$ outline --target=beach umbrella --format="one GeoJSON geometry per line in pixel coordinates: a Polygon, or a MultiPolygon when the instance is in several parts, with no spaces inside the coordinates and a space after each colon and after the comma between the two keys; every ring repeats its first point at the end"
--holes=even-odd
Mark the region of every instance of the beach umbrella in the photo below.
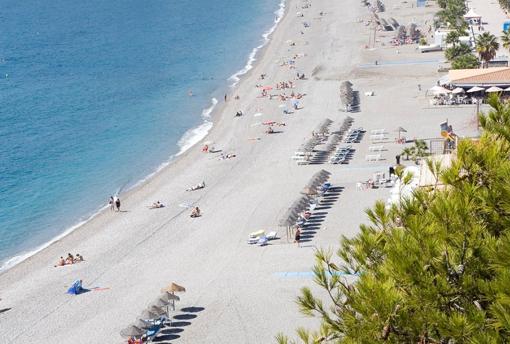
{"type": "Polygon", "coordinates": [[[139,328],[143,330],[145,330],[153,326],[150,322],[145,321],[139,318],[134,324],[134,326],[139,328]]]}
{"type": "Polygon", "coordinates": [[[317,189],[313,187],[305,187],[302,192],[303,194],[310,195],[317,195],[318,193],[317,189]]]}
{"type": "Polygon", "coordinates": [[[456,88],[452,90],[452,93],[455,94],[465,93],[465,90],[463,88],[459,87],[456,88]]]}
{"type": "Polygon", "coordinates": [[[148,308],[149,311],[158,315],[159,316],[163,315],[167,313],[164,309],[155,305],[153,305],[148,308]]]}
{"type": "Polygon", "coordinates": [[[162,296],[161,299],[166,302],[171,303],[173,311],[174,309],[175,311],[175,301],[180,301],[180,300],[179,296],[167,291],[165,291],[162,296]]]}
{"type": "Polygon", "coordinates": [[[153,306],[154,305],[158,307],[162,307],[160,308],[167,306],[170,302],[171,301],[162,297],[161,297],[157,299],[153,302],[153,306]]]}
{"type": "Polygon", "coordinates": [[[497,92],[502,92],[503,90],[502,88],[494,86],[491,87],[484,91],[488,93],[492,93],[497,92]]]}
{"type": "Polygon", "coordinates": [[[401,133],[403,132],[407,132],[407,130],[399,126],[395,131],[398,132],[398,139],[402,138],[401,137],[401,133]]]}
{"type": "Polygon", "coordinates": [[[263,89],[261,90],[267,90],[265,91],[270,90],[274,89],[273,88],[272,86],[265,86],[261,88],[263,89]]]}
{"type": "Polygon", "coordinates": [[[185,292],[186,290],[185,288],[173,282],[170,285],[165,288],[162,289],[162,292],[166,292],[167,291],[172,293],[177,292],[185,292]]]}
{"type": "Polygon", "coordinates": [[[143,311],[141,315],[141,318],[146,319],[155,319],[159,318],[159,315],[153,312],[146,309],[146,310],[143,311]]]}
{"type": "Polygon", "coordinates": [[[131,337],[140,337],[146,332],[141,329],[133,325],[130,326],[120,331],[121,336],[124,337],[128,338],[131,337]]]}
{"type": "Polygon", "coordinates": [[[172,301],[180,301],[180,297],[170,292],[167,292],[167,291],[163,293],[162,298],[163,300],[172,301]]]}
{"type": "Polygon", "coordinates": [[[486,90],[484,88],[476,86],[473,87],[465,92],[469,93],[473,93],[482,91],[486,90]]]}
{"type": "Polygon", "coordinates": [[[505,92],[510,91],[510,87],[508,87],[504,89],[505,92]]]}
{"type": "Polygon", "coordinates": [[[439,86],[435,85],[437,86],[434,86],[428,90],[431,94],[435,95],[446,94],[452,92],[443,87],[439,86]]]}

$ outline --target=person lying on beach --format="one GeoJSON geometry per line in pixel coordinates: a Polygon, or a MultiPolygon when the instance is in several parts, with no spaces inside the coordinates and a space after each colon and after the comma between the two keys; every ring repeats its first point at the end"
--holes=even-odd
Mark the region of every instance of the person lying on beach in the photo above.
{"type": "Polygon", "coordinates": [[[203,180],[202,182],[198,184],[187,189],[185,190],[188,191],[193,191],[198,190],[204,188],[205,188],[205,183],[203,180]]]}
{"type": "Polygon", "coordinates": [[[242,111],[237,111],[235,115],[235,117],[241,117],[243,115],[242,111]]]}
{"type": "Polygon", "coordinates": [[[232,153],[225,154],[221,153],[219,160],[220,158],[220,160],[229,159],[236,157],[236,155],[232,153]]]}
{"type": "Polygon", "coordinates": [[[70,253],[69,252],[65,262],[67,266],[67,264],[73,264],[74,262],[74,256],[70,253]]]}
{"type": "Polygon", "coordinates": [[[201,213],[199,207],[195,207],[195,209],[194,207],[191,213],[190,216],[192,218],[200,217],[201,215],[201,213]]]}
{"type": "Polygon", "coordinates": [[[78,253],[77,253],[74,259],[74,263],[76,263],[83,262],[84,260],[83,256],[78,253]]]}
{"type": "Polygon", "coordinates": [[[63,257],[59,257],[61,258],[59,259],[56,265],[54,265],[54,267],[58,267],[66,265],[66,262],[63,257]]]}
{"type": "Polygon", "coordinates": [[[159,200],[156,202],[154,202],[150,207],[149,205],[149,209],[157,209],[162,208],[164,207],[164,203],[163,205],[159,200]]]}

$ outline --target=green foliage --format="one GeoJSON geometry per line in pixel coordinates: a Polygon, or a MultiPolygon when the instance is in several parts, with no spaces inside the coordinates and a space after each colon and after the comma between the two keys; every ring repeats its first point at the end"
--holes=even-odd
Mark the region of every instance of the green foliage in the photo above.
{"type": "Polygon", "coordinates": [[[462,55],[455,58],[451,61],[451,68],[454,69],[474,69],[479,68],[480,64],[480,63],[477,57],[472,54],[464,54],[466,55],[462,55]]]}
{"type": "Polygon", "coordinates": [[[460,44],[447,48],[445,51],[445,57],[450,61],[451,61],[459,57],[464,55],[471,54],[471,49],[467,44],[463,43],[458,43],[460,44]]]}
{"type": "Polygon", "coordinates": [[[501,36],[502,46],[506,49],[510,49],[510,30],[506,31],[503,31],[501,36]]]}
{"type": "MultiPolygon", "coordinates": [[[[352,238],[341,237],[340,248],[336,251],[317,249],[314,269],[315,281],[323,290],[325,297],[319,298],[307,288],[303,288],[297,302],[303,314],[321,319],[321,327],[316,331],[298,330],[298,339],[294,341],[281,334],[276,337],[279,344],[308,343],[431,343],[510,343],[510,182],[510,105],[501,103],[496,95],[489,98],[491,110],[479,118],[484,132],[479,141],[461,140],[452,166],[443,169],[439,163],[427,162],[437,183],[431,190],[417,189],[411,199],[403,198],[400,203],[387,209],[382,201],[366,212],[370,224],[360,226],[360,232],[352,238]],[[345,272],[356,276],[345,277],[345,272]],[[439,182],[445,186],[438,188],[439,182]]],[[[410,179],[399,167],[395,173],[404,183],[410,179]]],[[[426,154],[424,144],[419,141],[414,147],[426,154]]]]}
{"type": "Polygon", "coordinates": [[[484,32],[476,38],[475,44],[475,48],[479,55],[481,60],[483,61],[483,66],[487,67],[489,61],[495,57],[498,49],[499,49],[499,43],[494,35],[488,32],[484,32]]]}
{"type": "Polygon", "coordinates": [[[411,160],[415,161],[428,155],[427,150],[428,152],[428,147],[425,141],[423,140],[415,140],[413,146],[407,147],[406,147],[402,150],[401,155],[405,157],[405,160],[411,160]]]}
{"type": "Polygon", "coordinates": [[[436,19],[441,25],[452,29],[461,31],[467,29],[467,24],[464,19],[463,16],[466,12],[465,4],[463,0],[446,0],[439,3],[441,8],[436,15],[436,19]]]}

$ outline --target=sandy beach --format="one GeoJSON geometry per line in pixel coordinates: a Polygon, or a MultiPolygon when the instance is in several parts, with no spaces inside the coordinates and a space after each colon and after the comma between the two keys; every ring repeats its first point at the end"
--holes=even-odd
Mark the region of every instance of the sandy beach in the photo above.
{"type": "MultiPolygon", "coordinates": [[[[313,327],[316,322],[299,314],[295,299],[302,286],[314,287],[311,271],[315,247],[338,247],[340,235],[352,236],[366,219],[363,211],[378,199],[387,200],[389,189],[356,190],[356,183],[371,178],[376,171],[386,172],[404,146],[395,142],[397,126],[405,127],[407,139],[439,137],[439,123],[448,119],[460,136],[473,136],[477,133],[473,106],[431,108],[425,93],[441,75],[437,71],[443,59],[443,52],[420,54],[414,45],[391,47],[389,42],[394,33],[379,31],[375,49],[366,49],[371,29],[362,21],[370,18],[369,11],[356,0],[336,2],[313,0],[310,7],[303,9],[304,0],[287,0],[285,16],[258,58],[254,69],[246,75],[214,116],[214,127],[206,139],[221,153],[203,153],[200,143],[137,189],[122,195],[122,213],[105,211],[69,235],[0,276],[0,309],[11,308],[0,314],[0,337],[4,343],[123,343],[120,330],[134,322],[139,314],[160,295],[160,289],[173,282],[187,287],[174,313],[174,326],[155,339],[161,343],[271,343],[279,331],[292,335],[298,326],[313,327]],[[360,112],[348,114],[354,118],[354,126],[367,130],[384,129],[389,133],[380,162],[365,161],[371,143],[368,134],[356,145],[353,159],[342,165],[323,164],[299,166],[291,158],[295,150],[310,137],[313,129],[327,117],[334,121],[331,127],[338,127],[347,114],[341,111],[339,88],[343,80],[350,80],[360,95],[360,112]],[[279,218],[297,197],[312,175],[322,168],[332,172],[330,182],[341,191],[334,203],[319,212],[317,229],[310,232],[299,246],[286,238],[285,229],[277,227],[279,218]],[[279,94],[274,85],[281,81],[293,81],[294,92],[306,94],[300,102],[302,108],[289,115],[283,114],[278,98],[260,97],[261,90],[254,85],[272,85],[271,94],[279,94]],[[280,238],[263,247],[247,245],[248,233],[262,229],[278,231],[280,238]],[[56,260],[69,252],[83,254],[85,262],[55,269],[56,260]],[[76,279],[82,279],[85,288],[97,288],[78,296],[67,295],[66,290],[76,279]],[[262,121],[286,122],[279,134],[267,135],[262,121]],[[200,206],[202,217],[191,219],[189,206],[200,206]],[[187,188],[204,180],[205,189],[189,192],[187,188]],[[148,206],[159,199],[166,208],[149,210],[148,206]],[[295,69],[280,62],[296,55],[295,69]],[[306,74],[306,80],[295,80],[297,72],[306,74]],[[219,159],[221,154],[236,154],[232,159],[219,159]],[[233,117],[239,109],[245,115],[233,117]]],[[[432,7],[417,8],[410,3],[389,0],[381,17],[393,17],[405,25],[414,21],[421,28],[426,27],[436,9],[432,7]]]]}

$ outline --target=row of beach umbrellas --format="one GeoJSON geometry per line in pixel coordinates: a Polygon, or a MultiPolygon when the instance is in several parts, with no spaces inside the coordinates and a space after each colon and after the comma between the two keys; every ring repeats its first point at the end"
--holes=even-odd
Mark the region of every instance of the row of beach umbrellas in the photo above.
{"type": "Polygon", "coordinates": [[[320,134],[324,134],[328,133],[328,128],[333,122],[331,119],[327,118],[322,122],[315,128],[314,132],[320,134]]]}
{"type": "Polygon", "coordinates": [[[299,217],[300,213],[308,209],[312,200],[318,193],[317,188],[321,185],[328,180],[331,173],[325,170],[320,170],[311,177],[309,181],[305,186],[299,198],[297,198],[282,216],[279,222],[279,226],[291,228],[295,224],[299,217]]]}
{"type": "Polygon", "coordinates": [[[179,296],[175,295],[176,292],[186,292],[185,288],[175,283],[171,283],[170,285],[162,289],[162,294],[142,312],[140,316],[135,323],[120,331],[120,336],[127,338],[140,338],[145,334],[147,330],[153,327],[153,321],[169,313],[168,308],[171,307],[175,310],[175,302],[180,300],[179,296]]]}
{"type": "Polygon", "coordinates": [[[467,91],[460,87],[458,87],[452,90],[449,90],[443,87],[439,86],[435,86],[431,88],[430,87],[429,92],[434,95],[449,94],[451,94],[474,93],[483,91],[487,93],[506,92],[510,91],[510,87],[505,88],[505,89],[495,86],[490,87],[486,89],[482,87],[476,86],[473,87],[467,90],[467,91]]]}
{"type": "Polygon", "coordinates": [[[340,88],[340,98],[343,104],[346,105],[352,105],[354,101],[354,96],[352,86],[354,85],[349,81],[345,81],[341,83],[340,88]]]}

